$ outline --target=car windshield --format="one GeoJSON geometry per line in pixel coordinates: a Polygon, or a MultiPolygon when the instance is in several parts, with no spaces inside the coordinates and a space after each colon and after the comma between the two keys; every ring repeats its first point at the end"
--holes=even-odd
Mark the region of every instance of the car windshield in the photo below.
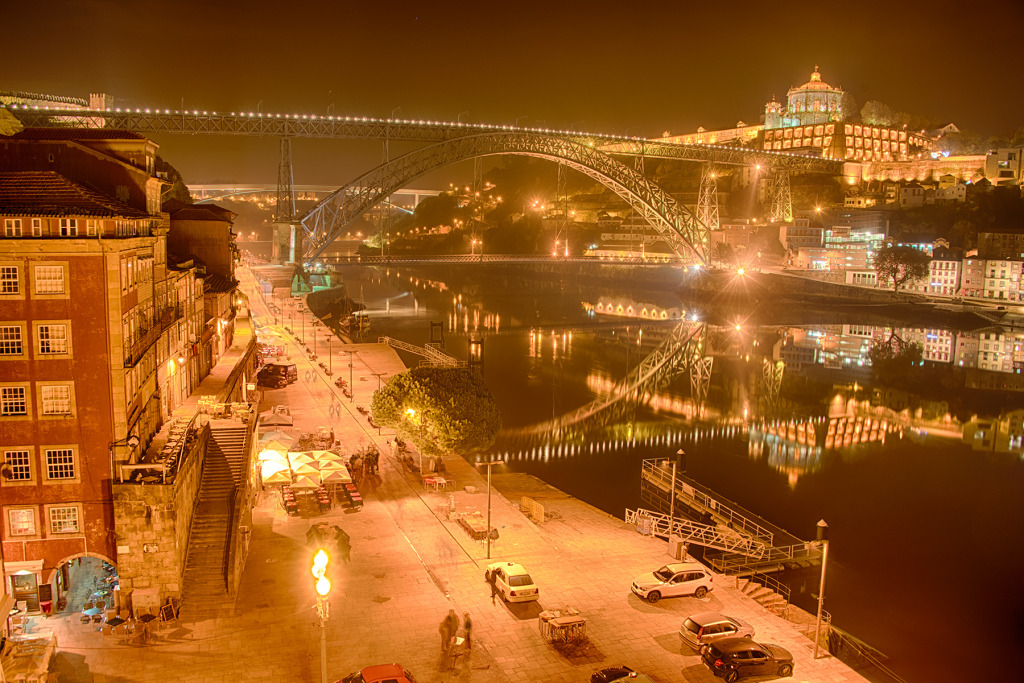
{"type": "Polygon", "coordinates": [[[671,579],[674,573],[669,570],[667,566],[665,566],[654,572],[654,576],[659,579],[663,581],[667,581],[671,579]]]}
{"type": "Polygon", "coordinates": [[[522,575],[514,575],[509,577],[509,586],[526,586],[533,585],[532,579],[527,573],[522,575]]]}

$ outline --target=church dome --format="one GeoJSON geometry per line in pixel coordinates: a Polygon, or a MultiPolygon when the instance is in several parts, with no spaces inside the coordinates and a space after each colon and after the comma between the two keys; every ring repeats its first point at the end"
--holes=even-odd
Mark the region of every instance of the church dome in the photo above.
{"type": "Polygon", "coordinates": [[[809,81],[797,88],[793,88],[792,91],[819,90],[839,90],[839,88],[834,88],[821,80],[821,74],[820,74],[817,66],[816,66],[809,81]]]}

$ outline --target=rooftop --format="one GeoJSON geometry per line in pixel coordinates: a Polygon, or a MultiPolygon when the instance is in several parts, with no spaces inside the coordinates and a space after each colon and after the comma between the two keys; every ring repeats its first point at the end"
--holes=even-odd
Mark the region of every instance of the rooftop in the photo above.
{"type": "Polygon", "coordinates": [[[20,172],[0,172],[0,214],[9,215],[64,217],[136,218],[150,218],[148,214],[70,180],[53,171],[24,171],[20,172]]]}

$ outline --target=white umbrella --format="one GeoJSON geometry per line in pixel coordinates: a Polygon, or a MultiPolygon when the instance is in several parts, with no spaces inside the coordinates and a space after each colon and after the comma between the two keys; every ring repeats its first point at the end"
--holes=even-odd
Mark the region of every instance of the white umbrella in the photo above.
{"type": "Polygon", "coordinates": [[[263,483],[266,485],[287,485],[292,483],[291,475],[286,469],[281,471],[277,472],[263,478],[263,483]]]}
{"type": "Polygon", "coordinates": [[[288,442],[290,445],[296,441],[295,437],[282,430],[271,430],[261,434],[260,439],[261,442],[273,440],[281,442],[288,442]]]}
{"type": "Polygon", "coordinates": [[[319,482],[311,476],[298,476],[292,484],[292,489],[315,489],[320,486],[319,482]]]}
{"type": "Polygon", "coordinates": [[[313,462],[314,459],[307,452],[288,452],[288,458],[293,467],[297,464],[307,464],[313,462]]]}
{"type": "Polygon", "coordinates": [[[351,483],[352,480],[346,469],[338,470],[320,471],[320,479],[323,484],[332,483],[351,483]]]}
{"type": "Polygon", "coordinates": [[[281,441],[274,439],[275,440],[263,441],[260,442],[260,446],[261,450],[266,451],[270,450],[283,452],[287,452],[290,445],[290,443],[281,441]]]}
{"type": "Polygon", "coordinates": [[[292,473],[296,475],[315,476],[319,470],[311,463],[298,463],[292,465],[291,469],[292,473]]]}
{"type": "Polygon", "coordinates": [[[287,466],[288,459],[286,455],[279,450],[271,449],[264,449],[258,455],[258,460],[263,461],[275,461],[284,463],[287,466]]]}

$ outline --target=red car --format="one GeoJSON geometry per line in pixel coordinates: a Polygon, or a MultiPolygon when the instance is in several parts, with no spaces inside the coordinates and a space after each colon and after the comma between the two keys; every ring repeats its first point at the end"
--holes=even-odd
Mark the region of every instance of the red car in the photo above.
{"type": "Polygon", "coordinates": [[[385,664],[367,667],[346,677],[337,683],[416,683],[413,675],[398,664],[385,664]]]}

